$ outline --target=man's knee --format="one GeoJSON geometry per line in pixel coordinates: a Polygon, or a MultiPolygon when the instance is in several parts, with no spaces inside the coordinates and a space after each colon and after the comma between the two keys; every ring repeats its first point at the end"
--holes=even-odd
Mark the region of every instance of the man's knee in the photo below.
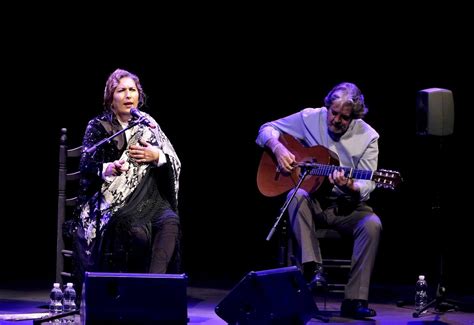
{"type": "MultiPolygon", "coordinates": [[[[295,198],[298,202],[299,201],[302,199],[304,199],[309,200],[310,198],[308,192],[303,189],[299,188],[301,189],[298,189],[295,195],[294,200],[295,198]]],[[[293,195],[294,191],[295,190],[291,190],[288,194],[287,199],[288,199],[293,195]]]]}
{"type": "Polygon", "coordinates": [[[380,219],[377,215],[373,214],[371,214],[364,219],[364,223],[363,226],[365,231],[368,235],[369,236],[373,238],[378,238],[382,230],[382,224],[380,219]]]}

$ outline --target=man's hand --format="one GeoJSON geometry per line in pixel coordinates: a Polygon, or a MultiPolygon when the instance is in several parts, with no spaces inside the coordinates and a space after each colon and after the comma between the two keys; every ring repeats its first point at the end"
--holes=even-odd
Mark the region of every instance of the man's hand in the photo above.
{"type": "Polygon", "coordinates": [[[352,192],[358,192],[359,188],[352,178],[345,177],[345,173],[343,169],[335,169],[332,174],[329,175],[329,179],[330,183],[334,184],[339,187],[339,188],[345,192],[351,191],[352,192]]]}
{"type": "Polygon", "coordinates": [[[282,143],[278,141],[279,140],[275,138],[269,140],[266,144],[267,147],[272,150],[273,154],[274,154],[279,166],[280,170],[290,173],[294,168],[296,164],[295,157],[282,143]]]}

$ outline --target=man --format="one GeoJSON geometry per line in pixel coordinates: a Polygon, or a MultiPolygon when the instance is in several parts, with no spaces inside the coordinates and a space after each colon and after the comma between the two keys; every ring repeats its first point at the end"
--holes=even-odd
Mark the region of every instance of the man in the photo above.
{"type": "MultiPolygon", "coordinates": [[[[369,286],[382,228],[380,219],[366,203],[376,184],[370,180],[353,179],[341,169],[335,168],[328,178],[330,183],[334,185],[331,191],[323,195],[317,192],[310,193],[300,188],[288,207],[290,224],[298,246],[298,257],[303,268],[303,272],[310,285],[324,285],[325,281],[323,274],[321,253],[316,233],[316,228],[333,228],[341,233],[353,236],[354,244],[350,275],[345,290],[345,298],[341,306],[341,316],[357,319],[376,316],[376,311],[368,307],[369,286]]],[[[308,108],[296,113],[262,125],[256,141],[258,145],[268,147],[273,153],[281,171],[289,173],[298,165],[294,154],[279,141],[280,135],[288,134],[308,146],[322,145],[337,154],[342,167],[374,171],[377,167],[378,157],[378,133],[362,119],[368,111],[362,93],[355,84],[344,82],[334,87],[325,98],[325,107],[317,108],[308,108]]]]}

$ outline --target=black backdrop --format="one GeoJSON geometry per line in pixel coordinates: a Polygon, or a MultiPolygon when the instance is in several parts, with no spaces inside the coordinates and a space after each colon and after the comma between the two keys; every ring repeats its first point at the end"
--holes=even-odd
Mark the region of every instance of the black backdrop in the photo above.
{"type": "Polygon", "coordinates": [[[191,283],[223,283],[233,285],[248,271],[276,267],[276,242],[265,241],[284,198],[266,198],[259,194],[255,183],[256,171],[261,152],[254,142],[259,126],[268,120],[275,119],[306,107],[319,107],[330,88],[341,81],[355,82],[364,93],[370,112],[366,119],[381,134],[379,167],[400,171],[405,181],[398,192],[378,191],[373,195],[373,204],[385,225],[373,280],[382,283],[414,283],[418,274],[426,273],[428,278],[436,282],[439,252],[443,252],[448,283],[459,290],[472,289],[472,282],[466,286],[461,278],[470,276],[467,265],[473,256],[470,223],[470,195],[460,187],[472,184],[469,168],[459,152],[468,151],[472,115],[468,76],[470,62],[464,44],[455,42],[435,51],[428,47],[422,50],[395,36],[388,40],[362,38],[358,46],[331,46],[313,39],[291,39],[283,45],[276,36],[254,36],[250,41],[229,34],[224,40],[216,36],[206,37],[189,30],[187,34],[155,42],[151,40],[139,50],[130,51],[122,44],[91,45],[81,38],[58,43],[45,39],[39,50],[36,42],[22,43],[22,54],[9,67],[10,100],[15,104],[5,109],[3,136],[5,209],[3,214],[1,283],[14,280],[43,282],[47,287],[54,278],[56,196],[59,133],[62,126],[68,129],[72,146],[79,144],[87,122],[101,110],[103,88],[108,74],[118,67],[132,71],[138,75],[149,98],[147,111],[156,118],[173,143],[182,161],[180,208],[183,227],[184,261],[191,283]],[[446,138],[447,150],[441,158],[434,144],[415,135],[416,91],[432,87],[446,88],[453,91],[455,104],[455,134],[446,138]],[[437,188],[442,193],[444,210],[441,218],[433,218],[430,210],[437,188]]]}

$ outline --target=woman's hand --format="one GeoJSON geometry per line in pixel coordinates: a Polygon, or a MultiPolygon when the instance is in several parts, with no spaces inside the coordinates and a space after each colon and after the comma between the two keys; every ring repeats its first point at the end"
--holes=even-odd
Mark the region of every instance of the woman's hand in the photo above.
{"type": "Polygon", "coordinates": [[[128,170],[128,164],[124,161],[126,160],[117,160],[113,162],[108,164],[103,176],[107,177],[110,176],[115,176],[119,175],[123,172],[128,170]]]}
{"type": "Polygon", "coordinates": [[[159,152],[158,148],[145,141],[141,139],[139,141],[141,145],[142,146],[134,145],[130,146],[129,149],[129,156],[139,163],[149,163],[155,161],[157,161],[159,157],[159,152]]]}

